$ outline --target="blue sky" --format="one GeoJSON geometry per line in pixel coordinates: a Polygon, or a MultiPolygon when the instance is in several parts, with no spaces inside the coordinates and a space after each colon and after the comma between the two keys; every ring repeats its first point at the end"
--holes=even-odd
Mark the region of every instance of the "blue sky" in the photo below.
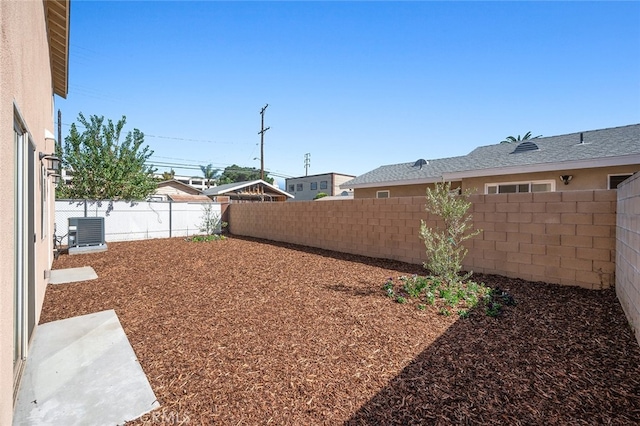
{"type": "Polygon", "coordinates": [[[640,123],[640,2],[188,2],[102,2],[71,1],[69,93],[67,99],[56,98],[56,108],[62,109],[63,138],[79,113],[100,115],[116,120],[126,114],[128,129],[137,128],[144,132],[155,163],[173,164],[178,174],[199,175],[198,165],[260,167],[260,109],[268,103],[265,115],[265,168],[281,176],[303,176],[305,152],[311,154],[309,174],[332,172],[359,175],[382,165],[462,155],[481,145],[496,144],[507,136],[531,132],[547,136],[640,123]]]}

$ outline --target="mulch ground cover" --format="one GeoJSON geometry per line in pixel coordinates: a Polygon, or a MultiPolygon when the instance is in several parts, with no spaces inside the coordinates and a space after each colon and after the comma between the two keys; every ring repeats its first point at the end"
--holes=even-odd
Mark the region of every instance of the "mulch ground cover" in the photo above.
{"type": "Polygon", "coordinates": [[[312,425],[507,424],[565,425],[570,424],[640,424],[640,349],[612,290],[594,291],[494,276],[473,275],[475,280],[506,291],[518,302],[493,319],[477,308],[468,318],[440,315],[434,306],[422,310],[390,300],[381,289],[387,278],[426,272],[420,266],[232,236],[222,242],[189,242],[179,238],[109,244],[107,252],[69,256],[62,254],[53,269],[92,266],[99,276],[98,280],[47,287],[41,323],[114,308],[162,407],[130,424],[312,425]]]}

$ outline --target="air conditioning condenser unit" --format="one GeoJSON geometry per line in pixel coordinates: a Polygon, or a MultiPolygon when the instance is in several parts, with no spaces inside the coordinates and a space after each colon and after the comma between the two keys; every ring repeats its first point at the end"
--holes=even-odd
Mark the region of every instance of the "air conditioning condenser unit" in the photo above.
{"type": "Polygon", "coordinates": [[[104,217],[73,217],[68,219],[68,240],[69,254],[93,251],[103,251],[107,249],[105,238],[105,234],[104,217]]]}

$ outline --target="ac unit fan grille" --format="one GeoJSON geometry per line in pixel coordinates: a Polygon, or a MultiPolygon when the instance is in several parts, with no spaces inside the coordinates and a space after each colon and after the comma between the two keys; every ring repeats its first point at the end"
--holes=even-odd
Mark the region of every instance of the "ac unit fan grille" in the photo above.
{"type": "Polygon", "coordinates": [[[104,218],[100,217],[90,218],[84,217],[82,218],[69,218],[69,226],[75,226],[76,228],[75,244],[74,245],[79,247],[84,246],[105,245],[104,236],[104,218]]]}

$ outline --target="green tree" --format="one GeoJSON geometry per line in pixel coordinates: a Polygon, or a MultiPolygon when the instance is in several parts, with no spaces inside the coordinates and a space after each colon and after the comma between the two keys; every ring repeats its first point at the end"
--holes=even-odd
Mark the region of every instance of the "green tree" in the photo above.
{"type": "Polygon", "coordinates": [[[499,143],[514,143],[523,141],[531,139],[536,139],[542,137],[542,135],[540,135],[532,137],[532,135],[531,131],[529,131],[521,138],[520,134],[516,137],[512,136],[505,137],[507,138],[499,143]]]}
{"type": "Polygon", "coordinates": [[[426,211],[439,217],[442,223],[441,227],[429,228],[425,222],[421,220],[420,236],[424,241],[428,260],[424,264],[425,268],[451,285],[455,285],[462,280],[466,280],[468,276],[461,278],[458,273],[462,270],[462,262],[467,253],[467,249],[463,246],[463,242],[481,232],[481,230],[473,230],[472,216],[467,213],[472,204],[467,200],[471,192],[467,191],[460,195],[451,192],[450,182],[436,183],[434,189],[427,188],[426,199],[426,211]]]}
{"type": "Polygon", "coordinates": [[[162,173],[162,177],[158,180],[163,181],[172,180],[175,176],[175,171],[172,169],[171,168],[169,172],[166,172],[166,171],[162,173]]]}
{"type": "MultiPolygon", "coordinates": [[[[250,181],[260,179],[260,170],[252,167],[243,167],[233,164],[233,165],[226,167],[223,172],[220,176],[219,181],[221,184],[225,184],[239,182],[250,181]]],[[[274,181],[273,177],[269,177],[265,172],[265,176],[264,180],[272,185],[274,181]]]]}
{"type": "Polygon", "coordinates": [[[66,183],[62,180],[55,191],[58,198],[107,200],[144,200],[156,190],[156,183],[153,178],[154,169],[145,164],[153,153],[148,146],[144,146],[144,134],[138,129],[128,132],[123,142],[120,142],[121,133],[126,121],[125,115],[115,124],[110,120],[105,121],[103,116],[91,115],[88,121],[81,112],[78,118],[78,125],[72,123],[69,135],[65,139],[63,147],[57,149],[57,153],[62,162],[62,167],[72,173],[72,180],[66,183]],[[84,131],[80,132],[77,127],[84,127],[84,131]]]}
{"type": "Polygon", "coordinates": [[[207,188],[211,186],[212,183],[215,183],[216,178],[221,170],[213,168],[212,164],[209,164],[205,166],[200,166],[201,172],[202,170],[203,177],[206,181],[206,184],[207,188]]]}

